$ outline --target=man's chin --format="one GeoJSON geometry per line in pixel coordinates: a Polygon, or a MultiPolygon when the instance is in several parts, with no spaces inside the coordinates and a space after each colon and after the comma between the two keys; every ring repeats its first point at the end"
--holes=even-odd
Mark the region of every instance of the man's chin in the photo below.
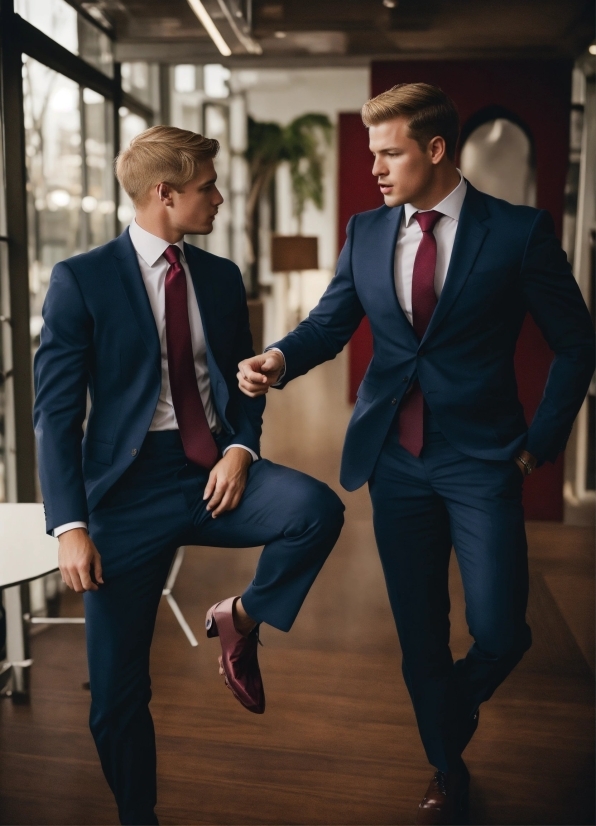
{"type": "Polygon", "coordinates": [[[212,220],[211,222],[203,224],[199,226],[194,226],[185,230],[185,235],[207,235],[212,233],[214,228],[214,224],[212,220]]]}
{"type": "Polygon", "coordinates": [[[391,193],[383,194],[384,202],[387,207],[393,208],[401,206],[406,202],[401,198],[396,195],[391,193]]]}

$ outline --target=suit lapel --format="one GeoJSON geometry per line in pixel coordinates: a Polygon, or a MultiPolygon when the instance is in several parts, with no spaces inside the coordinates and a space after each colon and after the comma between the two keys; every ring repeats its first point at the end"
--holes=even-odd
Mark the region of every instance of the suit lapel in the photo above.
{"type": "Polygon", "coordinates": [[[202,322],[206,346],[207,361],[211,386],[217,412],[225,427],[230,431],[232,430],[225,413],[229,400],[229,391],[224,378],[214,356],[211,344],[213,326],[217,317],[217,304],[212,282],[206,267],[208,258],[200,249],[185,243],[184,250],[192,280],[202,322]]]}
{"type": "Polygon", "coordinates": [[[114,260],[115,267],[124,289],[148,352],[161,380],[161,358],[159,337],[148,295],[140,270],[137,257],[127,229],[116,239],[115,245],[114,260]]]}
{"type": "Polygon", "coordinates": [[[191,276],[202,322],[208,354],[211,354],[211,347],[210,343],[212,328],[216,314],[216,302],[212,282],[205,270],[205,266],[201,259],[201,250],[186,243],[184,243],[184,250],[191,276]]]}
{"type": "MultiPolygon", "coordinates": [[[[379,250],[381,265],[380,270],[382,277],[382,288],[381,299],[386,306],[392,307],[392,314],[396,317],[403,333],[412,337],[413,341],[417,344],[418,340],[414,331],[398,300],[395,285],[395,254],[398,235],[402,220],[404,210],[402,206],[395,208],[390,208],[384,217],[389,224],[390,229],[387,233],[387,225],[384,220],[379,222],[379,236],[376,242],[373,236],[372,241],[372,246],[379,250]]],[[[378,260],[375,255],[373,260],[378,260]]]]}
{"type": "Polygon", "coordinates": [[[488,232],[488,228],[482,223],[488,215],[484,202],[480,193],[468,182],[468,189],[463,203],[445,283],[435,311],[421,342],[425,342],[434,332],[447,315],[465,284],[488,232]]]}

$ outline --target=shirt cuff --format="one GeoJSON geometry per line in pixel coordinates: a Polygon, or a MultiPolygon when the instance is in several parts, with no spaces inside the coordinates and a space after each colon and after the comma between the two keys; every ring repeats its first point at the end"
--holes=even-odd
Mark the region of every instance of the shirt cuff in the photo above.
{"type": "Polygon", "coordinates": [[[226,447],[223,451],[222,455],[225,456],[230,449],[234,447],[243,449],[250,453],[251,457],[252,457],[253,461],[258,461],[259,457],[253,450],[246,446],[239,444],[231,444],[226,447]]]}
{"type": "Polygon", "coordinates": [[[282,356],[284,363],[283,369],[277,382],[271,386],[276,388],[280,386],[285,376],[286,372],[286,361],[285,356],[279,348],[275,347],[267,347],[264,352],[273,351],[280,353],[282,356]]]}
{"type": "Polygon", "coordinates": [[[86,522],[78,521],[74,521],[69,523],[66,523],[58,527],[53,530],[53,535],[56,539],[63,533],[76,528],[83,528],[87,531],[88,526],[86,522]]]}

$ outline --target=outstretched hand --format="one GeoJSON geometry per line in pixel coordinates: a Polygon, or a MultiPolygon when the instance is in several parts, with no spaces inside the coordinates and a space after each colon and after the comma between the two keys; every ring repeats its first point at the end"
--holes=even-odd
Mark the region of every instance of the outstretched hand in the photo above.
{"type": "Polygon", "coordinates": [[[239,363],[237,376],[240,389],[246,395],[252,398],[258,397],[267,393],[270,386],[276,384],[284,368],[284,358],[280,352],[272,350],[245,360],[239,363]]]}

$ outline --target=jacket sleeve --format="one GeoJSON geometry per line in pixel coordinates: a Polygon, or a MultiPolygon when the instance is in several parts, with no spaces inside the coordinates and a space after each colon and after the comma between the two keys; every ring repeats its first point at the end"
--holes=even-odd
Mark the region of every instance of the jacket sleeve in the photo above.
{"type": "MultiPolygon", "coordinates": [[[[262,429],[262,421],[266,400],[264,396],[252,399],[241,392],[234,376],[230,391],[236,411],[235,434],[228,436],[223,440],[222,449],[234,444],[242,445],[251,449],[256,455],[260,457],[260,440],[262,429]]],[[[239,318],[235,336],[233,348],[235,365],[241,361],[254,355],[252,340],[249,323],[249,318],[246,294],[239,269],[237,275],[241,293],[239,318]]]]}
{"type": "Polygon", "coordinates": [[[522,282],[526,306],[554,354],[543,396],[528,432],[525,448],[541,461],[554,461],[565,447],[574,421],[584,400],[595,366],[595,348],[594,329],[589,313],[564,252],[556,236],[553,221],[549,213],[543,210],[537,215],[529,236],[522,269],[522,282]]]}
{"type": "Polygon", "coordinates": [[[93,332],[92,320],[85,306],[79,286],[68,264],[62,262],[54,267],[43,309],[43,326],[41,332],[41,342],[34,361],[35,400],[33,417],[38,453],[39,473],[46,514],[46,527],[49,534],[55,527],[72,522],[88,522],[88,513],[82,466],[82,448],[83,424],[86,414],[89,358],[93,332]]]}
{"type": "Polygon", "coordinates": [[[335,357],[349,341],[365,314],[355,288],[352,267],[352,253],[356,216],[352,216],[347,226],[347,238],[339,257],[335,275],[319,303],[296,329],[281,340],[269,346],[277,348],[283,353],[285,360],[285,372],[278,386],[283,387],[291,380],[306,373],[315,366],[335,357]]]}

